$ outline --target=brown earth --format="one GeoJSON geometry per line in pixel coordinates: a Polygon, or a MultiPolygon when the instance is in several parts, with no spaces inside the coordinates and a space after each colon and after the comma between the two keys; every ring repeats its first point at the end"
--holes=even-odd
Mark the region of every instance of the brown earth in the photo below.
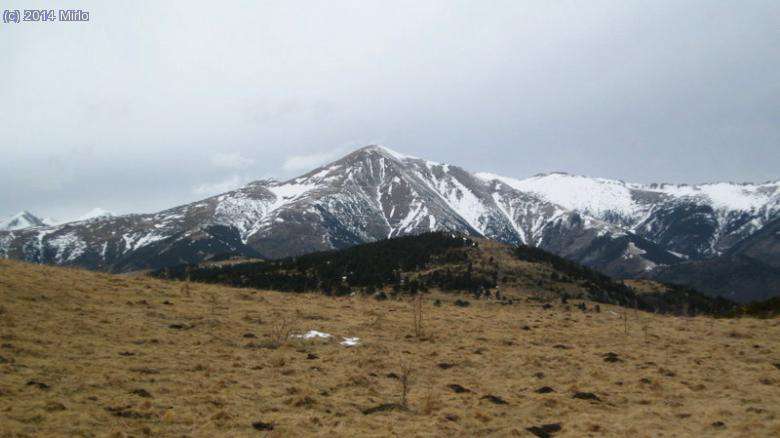
{"type": "Polygon", "coordinates": [[[532,436],[547,431],[555,436],[780,436],[780,320],[689,318],[656,315],[604,305],[597,314],[589,302],[587,312],[555,302],[550,309],[521,297],[513,306],[438,292],[422,297],[422,328],[416,331],[413,299],[381,301],[363,297],[333,298],[312,294],[288,294],[166,281],[0,261],[0,436],[485,436],[532,436]],[[329,340],[304,340],[290,336],[313,329],[334,335],[329,340]],[[343,337],[360,337],[360,344],[351,348],[340,345],[343,337]],[[453,306],[455,299],[471,300],[468,307],[453,306]]]}

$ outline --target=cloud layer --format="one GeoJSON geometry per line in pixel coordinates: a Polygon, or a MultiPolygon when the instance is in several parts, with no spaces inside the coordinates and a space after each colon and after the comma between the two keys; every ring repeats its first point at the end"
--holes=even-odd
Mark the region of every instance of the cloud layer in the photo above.
{"type": "Polygon", "coordinates": [[[317,152],[301,155],[294,155],[286,158],[282,166],[282,170],[293,172],[311,170],[331,160],[338,158],[339,154],[344,152],[340,149],[328,151],[317,152]]]}
{"type": "Polygon", "coordinates": [[[253,159],[242,156],[239,152],[232,152],[230,153],[217,153],[211,156],[211,161],[216,167],[230,169],[244,169],[253,165],[255,161],[253,159]]]}
{"type": "MultiPolygon", "coordinates": [[[[555,170],[643,182],[660,181],[765,180],[779,177],[780,161],[780,45],[776,44],[780,3],[773,1],[591,1],[587,2],[473,1],[250,2],[146,1],[126,3],[83,0],[77,6],[91,12],[91,22],[0,25],[0,217],[26,208],[41,215],[70,218],[98,205],[117,213],[152,211],[179,204],[267,175],[286,179],[348,151],[342,145],[377,140],[404,153],[514,177],[555,170]]],[[[4,8],[50,8],[47,1],[9,0],[4,8]]]]}

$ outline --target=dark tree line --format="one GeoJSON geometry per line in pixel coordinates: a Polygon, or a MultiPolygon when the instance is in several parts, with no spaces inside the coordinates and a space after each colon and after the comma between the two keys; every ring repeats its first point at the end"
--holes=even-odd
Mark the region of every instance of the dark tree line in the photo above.
{"type": "Polygon", "coordinates": [[[275,260],[231,264],[209,267],[199,267],[184,265],[155,271],[154,276],[176,279],[189,279],[196,282],[217,283],[234,286],[295,292],[322,291],[327,294],[342,295],[357,291],[372,293],[385,288],[390,288],[395,291],[417,293],[435,286],[444,290],[477,290],[496,286],[494,279],[473,273],[466,249],[477,245],[474,241],[458,235],[440,232],[396,238],[352,247],[346,249],[314,253],[301,256],[275,260]],[[414,275],[430,265],[441,266],[446,265],[467,266],[467,269],[436,270],[426,276],[414,275]]]}
{"type": "MultiPolygon", "coordinates": [[[[498,286],[498,267],[491,264],[475,267],[469,253],[478,249],[478,243],[466,237],[450,233],[438,232],[395,238],[338,250],[321,252],[275,260],[258,261],[200,267],[192,265],[183,265],[159,270],[151,274],[159,277],[254,288],[293,292],[320,291],[330,295],[344,295],[356,292],[372,294],[381,291],[390,291],[398,293],[419,293],[434,287],[446,291],[466,291],[479,296],[498,286]]],[[[647,311],[696,315],[700,313],[729,316],[738,312],[737,304],[725,299],[709,297],[687,287],[668,285],[667,292],[642,294],[602,273],[535,247],[518,246],[513,249],[513,255],[520,260],[548,265],[552,268],[550,279],[554,282],[574,283],[587,290],[587,298],[598,302],[615,304],[647,311]]]]}

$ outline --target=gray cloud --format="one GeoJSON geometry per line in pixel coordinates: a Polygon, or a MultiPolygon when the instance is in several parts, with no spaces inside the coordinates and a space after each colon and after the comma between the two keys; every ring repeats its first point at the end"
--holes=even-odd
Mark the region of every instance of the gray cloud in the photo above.
{"type": "Polygon", "coordinates": [[[219,168],[236,169],[244,169],[253,165],[256,160],[243,156],[237,152],[228,152],[226,153],[216,153],[211,156],[211,163],[219,168]]]}
{"type": "Polygon", "coordinates": [[[240,187],[248,182],[248,180],[238,175],[233,175],[228,178],[217,182],[199,184],[193,188],[192,193],[199,196],[211,196],[230,191],[240,187]]]}
{"type": "MultiPolygon", "coordinates": [[[[128,3],[76,1],[67,6],[91,11],[91,23],[0,23],[0,217],[26,208],[44,216],[74,217],[98,205],[117,213],[151,211],[191,201],[224,187],[267,176],[288,177],[349,150],[345,145],[380,142],[405,153],[515,177],[554,170],[642,182],[661,181],[763,180],[780,178],[780,47],[777,43],[780,7],[776,1],[685,1],[499,2],[449,1],[175,2],[144,1],[128,3]]],[[[49,1],[10,0],[2,8],[52,7],[49,1]]]]}
{"type": "Polygon", "coordinates": [[[281,168],[286,171],[304,171],[313,169],[331,160],[337,159],[343,151],[342,149],[338,149],[328,151],[316,152],[300,155],[294,155],[286,158],[281,168]]]}

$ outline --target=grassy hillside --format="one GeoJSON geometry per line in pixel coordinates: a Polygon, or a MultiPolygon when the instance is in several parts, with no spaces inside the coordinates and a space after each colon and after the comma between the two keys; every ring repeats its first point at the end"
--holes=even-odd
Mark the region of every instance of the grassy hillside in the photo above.
{"type": "Polygon", "coordinates": [[[208,264],[198,266],[184,265],[155,272],[158,277],[263,289],[296,292],[321,291],[328,295],[344,296],[352,293],[381,294],[415,293],[430,290],[469,292],[477,297],[484,295],[498,298],[513,293],[545,300],[573,297],[626,306],[654,312],[671,313],[733,315],[737,306],[730,301],[709,297],[687,288],[664,286],[654,293],[640,293],[625,284],[584,266],[537,248],[525,246],[515,247],[489,240],[444,233],[428,233],[420,235],[396,238],[356,246],[341,250],[315,253],[302,256],[277,260],[208,264]]]}
{"type": "Polygon", "coordinates": [[[574,307],[578,302],[544,304],[507,291],[513,303],[473,299],[471,295],[436,292],[381,301],[365,296],[335,297],[307,293],[293,294],[105,274],[0,260],[0,436],[431,436],[542,436],[545,430],[555,436],[778,436],[780,432],[780,321],[776,319],[725,319],[672,317],[604,305],[596,313],[593,302],[585,302],[586,312],[574,307]],[[312,329],[333,335],[324,340],[296,338],[312,329]],[[356,346],[343,346],[342,340],[359,337],[356,346]]]}

